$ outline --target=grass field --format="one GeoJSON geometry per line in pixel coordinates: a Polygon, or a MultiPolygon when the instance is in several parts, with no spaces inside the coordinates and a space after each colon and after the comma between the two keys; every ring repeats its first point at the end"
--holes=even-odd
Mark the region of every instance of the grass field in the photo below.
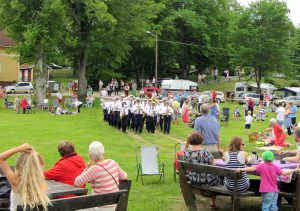
{"type": "MultiPolygon", "coordinates": [[[[56,148],[58,144],[61,140],[69,140],[75,144],[77,152],[84,156],[85,160],[88,161],[88,146],[91,141],[98,140],[104,144],[106,152],[104,157],[116,160],[120,165],[128,174],[129,178],[133,180],[132,188],[130,193],[129,206],[129,211],[164,210],[186,210],[180,191],[179,184],[174,182],[173,175],[174,145],[181,141],[185,141],[192,129],[186,127],[181,123],[178,125],[172,125],[170,135],[165,135],[159,132],[151,135],[144,131],[141,135],[137,135],[131,132],[124,134],[112,128],[103,122],[102,112],[97,104],[94,108],[83,108],[81,113],[77,115],[66,115],[56,116],[46,112],[42,112],[37,109],[36,114],[15,114],[12,109],[6,109],[0,108],[0,141],[1,139],[0,152],[26,142],[32,144],[36,149],[45,159],[45,168],[51,167],[59,158],[56,148]],[[159,147],[160,153],[160,160],[166,163],[166,178],[165,183],[159,182],[157,177],[145,177],[145,185],[135,181],[136,171],[135,148],[144,145],[155,145],[159,147]]],[[[248,143],[248,134],[243,130],[244,122],[243,117],[240,122],[234,122],[231,115],[230,123],[228,127],[220,129],[221,137],[221,144],[224,149],[232,137],[236,136],[240,136],[244,138],[246,143],[246,148],[249,152],[255,148],[255,144],[248,143]]],[[[268,122],[253,122],[253,131],[263,131],[268,126],[268,122]]],[[[260,207],[258,203],[251,199],[248,208],[255,210],[254,208],[260,207]]],[[[218,203],[222,203],[226,201],[225,208],[229,203],[229,198],[224,199],[220,198],[218,203]]],[[[226,103],[220,106],[228,106],[233,111],[233,104],[226,103]]],[[[290,136],[287,141],[294,143],[293,139],[290,136]]],[[[208,204],[208,199],[200,199],[206,201],[205,208],[208,204]]],[[[268,119],[275,114],[269,114],[268,119]]],[[[13,164],[14,158],[10,160],[13,164]]]]}

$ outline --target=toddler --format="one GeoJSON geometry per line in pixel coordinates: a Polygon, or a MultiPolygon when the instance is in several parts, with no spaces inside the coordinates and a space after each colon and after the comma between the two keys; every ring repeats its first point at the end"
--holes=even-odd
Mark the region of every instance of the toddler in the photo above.
{"type": "Polygon", "coordinates": [[[251,115],[251,111],[248,111],[248,114],[245,118],[245,128],[246,130],[250,130],[251,129],[251,125],[253,120],[253,117],[251,115]]]}
{"type": "Polygon", "coordinates": [[[235,121],[239,121],[240,117],[240,112],[238,106],[235,106],[234,111],[234,117],[235,121]]]}
{"type": "Polygon", "coordinates": [[[243,168],[239,168],[238,167],[237,172],[243,171],[252,172],[250,171],[255,171],[260,175],[261,179],[259,190],[262,194],[262,211],[277,211],[278,209],[277,205],[278,193],[279,192],[277,184],[277,176],[284,175],[288,175],[296,171],[292,169],[287,169],[283,170],[278,166],[271,162],[274,160],[274,156],[273,152],[269,151],[265,151],[262,155],[264,162],[261,163],[257,165],[254,165],[250,167],[243,168]]]}

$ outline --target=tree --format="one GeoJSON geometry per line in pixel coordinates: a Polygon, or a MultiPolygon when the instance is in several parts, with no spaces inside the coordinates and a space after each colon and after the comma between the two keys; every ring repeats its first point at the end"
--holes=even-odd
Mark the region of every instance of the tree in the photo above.
{"type": "Polygon", "coordinates": [[[35,86],[36,102],[38,106],[42,104],[45,97],[46,89],[47,72],[46,65],[46,58],[54,51],[57,44],[62,37],[61,34],[62,30],[61,23],[64,18],[63,8],[60,0],[18,0],[14,1],[6,0],[0,0],[0,28],[5,29],[8,33],[18,44],[15,48],[21,55],[22,62],[31,62],[35,64],[34,72],[35,82],[35,86]]]}
{"type": "Polygon", "coordinates": [[[67,28],[69,40],[67,47],[64,51],[70,54],[77,63],[78,74],[79,78],[79,87],[78,95],[81,100],[85,98],[86,94],[87,80],[87,72],[91,75],[95,76],[100,75],[93,72],[98,72],[111,71],[115,68],[119,67],[122,63],[130,49],[130,40],[139,37],[148,30],[152,19],[156,16],[157,5],[151,0],[138,1],[126,0],[119,1],[119,0],[106,1],[92,0],[63,0],[67,13],[69,27],[67,28]],[[91,69],[88,71],[87,68],[91,69]]]}
{"type": "Polygon", "coordinates": [[[292,24],[288,17],[289,11],[285,2],[277,0],[260,0],[260,1],[252,3],[249,7],[244,10],[241,15],[236,24],[236,28],[233,34],[233,39],[235,43],[233,50],[233,56],[231,61],[233,64],[246,66],[255,68],[256,81],[258,88],[259,93],[260,91],[260,85],[263,74],[264,75],[269,71],[280,70],[287,66],[288,60],[288,48],[289,32],[292,28],[292,24]]]}

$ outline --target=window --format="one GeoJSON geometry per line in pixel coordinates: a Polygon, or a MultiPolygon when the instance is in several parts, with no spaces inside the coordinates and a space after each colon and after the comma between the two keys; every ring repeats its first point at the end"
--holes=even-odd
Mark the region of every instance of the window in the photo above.
{"type": "Polygon", "coordinates": [[[247,87],[247,91],[252,91],[252,87],[247,87]]]}
{"type": "Polygon", "coordinates": [[[236,87],[236,91],[239,92],[240,91],[244,91],[244,87],[236,87]]]}

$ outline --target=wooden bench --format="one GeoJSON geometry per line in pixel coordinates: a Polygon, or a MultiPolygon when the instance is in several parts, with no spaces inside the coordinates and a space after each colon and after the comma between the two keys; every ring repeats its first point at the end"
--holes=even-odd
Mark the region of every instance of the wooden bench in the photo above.
{"type": "Polygon", "coordinates": [[[227,168],[201,164],[195,164],[184,161],[179,161],[179,176],[181,191],[187,207],[189,211],[198,211],[195,201],[195,194],[199,194],[199,190],[206,190],[214,192],[217,195],[224,195],[231,196],[233,201],[232,210],[237,211],[240,209],[240,197],[253,196],[256,194],[251,191],[242,192],[242,193],[237,192],[237,180],[241,178],[241,173],[237,173],[234,169],[227,168]],[[234,191],[228,191],[223,185],[211,186],[195,184],[190,183],[187,174],[188,171],[195,172],[203,172],[216,175],[220,177],[226,177],[234,180],[234,191]]]}
{"type": "MultiPolygon", "coordinates": [[[[101,206],[112,205],[116,204],[116,211],[124,211],[128,208],[127,207],[126,199],[128,192],[127,190],[121,190],[116,192],[103,194],[99,194],[83,196],[71,197],[72,198],[59,199],[51,200],[51,204],[48,205],[47,210],[50,211],[66,211],[64,210],[72,211],[81,209],[92,208],[101,206]]],[[[17,211],[23,211],[23,207],[22,206],[18,206],[17,211]]],[[[37,208],[32,210],[31,211],[43,210],[41,208],[37,208]]],[[[25,209],[29,211],[31,209],[25,209]]]]}
{"type": "Polygon", "coordinates": [[[296,191],[292,193],[288,192],[279,192],[278,202],[279,210],[281,210],[285,207],[283,206],[282,205],[282,197],[288,198],[292,199],[292,210],[300,211],[300,172],[298,172],[293,174],[293,178],[291,179],[295,180],[296,191]]]}

